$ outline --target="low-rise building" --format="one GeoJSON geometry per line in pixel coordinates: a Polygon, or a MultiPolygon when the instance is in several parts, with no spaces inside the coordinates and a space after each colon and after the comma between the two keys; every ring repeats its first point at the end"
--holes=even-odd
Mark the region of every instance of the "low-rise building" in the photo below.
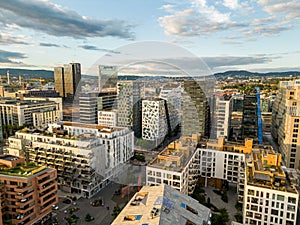
{"type": "Polygon", "coordinates": [[[113,176],[117,175],[122,168],[122,165],[130,159],[133,155],[133,132],[127,128],[107,127],[76,123],[66,122],[61,124],[50,124],[47,131],[24,129],[15,133],[15,136],[9,138],[9,146],[7,150],[10,154],[26,156],[29,161],[35,162],[39,165],[45,165],[57,169],[58,173],[58,181],[60,189],[68,192],[78,194],[89,199],[105,186],[113,176]]]}
{"type": "Polygon", "coordinates": [[[99,111],[98,112],[98,125],[103,126],[113,126],[113,127],[117,126],[117,111],[109,110],[101,110],[99,111]]]}
{"type": "Polygon", "coordinates": [[[243,224],[277,224],[296,225],[299,196],[297,189],[290,182],[289,178],[281,167],[281,155],[270,149],[256,149],[251,151],[251,157],[247,162],[246,170],[247,178],[245,181],[245,185],[243,209],[243,224]]]}
{"type": "Polygon", "coordinates": [[[0,224],[14,224],[18,225],[25,224],[37,224],[42,221],[49,219],[52,210],[52,206],[58,202],[57,187],[57,174],[55,169],[48,168],[44,166],[37,166],[32,163],[25,165],[25,158],[9,155],[0,155],[0,224]]]}
{"type": "Polygon", "coordinates": [[[202,205],[197,201],[190,197],[178,191],[167,185],[162,185],[158,186],[145,186],[137,193],[133,197],[113,222],[112,225],[132,224],[137,225],[143,224],[160,225],[173,224],[206,225],[210,224],[211,213],[210,209],[202,205]]]}
{"type": "Polygon", "coordinates": [[[39,128],[47,126],[48,123],[52,123],[61,120],[61,109],[60,104],[52,101],[23,100],[21,100],[5,98],[6,99],[0,99],[0,112],[2,120],[2,125],[10,125],[17,126],[30,125],[39,128]]]}
{"type": "Polygon", "coordinates": [[[196,185],[199,175],[199,151],[197,151],[197,146],[199,139],[199,135],[193,135],[193,137],[183,137],[175,142],[171,143],[168,147],[158,154],[158,156],[147,165],[146,170],[146,185],[154,185],[167,184],[185,194],[189,194],[192,193],[196,185]]]}

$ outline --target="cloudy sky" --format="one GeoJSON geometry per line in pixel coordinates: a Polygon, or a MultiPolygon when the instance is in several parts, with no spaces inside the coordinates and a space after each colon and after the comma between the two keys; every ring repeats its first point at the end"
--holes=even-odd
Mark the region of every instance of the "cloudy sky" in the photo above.
{"type": "MultiPolygon", "coordinates": [[[[123,48],[145,41],[158,41],[182,48],[194,56],[201,58],[214,73],[231,69],[244,69],[254,71],[271,71],[300,70],[300,0],[151,0],[17,0],[0,0],[0,67],[5,68],[9,67],[53,70],[53,67],[71,62],[81,62],[83,72],[87,72],[95,63],[102,63],[101,59],[104,55],[111,57],[123,55],[124,60],[129,53],[131,48],[123,48]]],[[[186,62],[188,57],[174,54],[170,54],[167,61],[181,60],[182,65],[192,65],[193,61],[186,62]],[[170,59],[171,55],[175,58],[170,59]]],[[[141,50],[146,56],[148,51],[152,50],[157,61],[161,55],[161,48],[151,49],[147,46],[141,50]]]]}

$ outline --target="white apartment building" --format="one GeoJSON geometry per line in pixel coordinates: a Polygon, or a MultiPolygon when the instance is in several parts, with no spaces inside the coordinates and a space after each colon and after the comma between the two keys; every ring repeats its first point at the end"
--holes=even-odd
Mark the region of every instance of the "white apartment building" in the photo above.
{"type": "Polygon", "coordinates": [[[113,127],[117,126],[117,111],[105,110],[99,110],[98,113],[98,125],[103,126],[113,126],[113,127]]]}
{"type": "Polygon", "coordinates": [[[16,132],[15,136],[9,138],[9,146],[6,151],[10,154],[15,155],[29,156],[30,161],[34,161],[40,165],[46,165],[57,169],[58,173],[58,182],[61,189],[65,191],[82,195],[83,197],[90,198],[108,183],[110,179],[122,169],[122,164],[128,161],[133,155],[133,132],[126,128],[113,128],[75,123],[64,123],[62,124],[50,124],[47,131],[39,131],[26,129],[16,132]]]}
{"type": "Polygon", "coordinates": [[[142,138],[147,140],[154,141],[156,140],[159,143],[164,140],[164,139],[168,132],[168,128],[166,110],[165,100],[159,99],[152,99],[146,100],[142,100],[142,138]]]}
{"type": "Polygon", "coordinates": [[[20,100],[14,99],[0,99],[0,112],[2,120],[2,125],[7,125],[22,126],[26,124],[34,126],[38,128],[44,127],[49,123],[60,121],[62,118],[61,109],[59,103],[51,101],[20,100]]]}
{"type": "Polygon", "coordinates": [[[275,225],[279,224],[292,225],[296,225],[299,196],[297,189],[290,183],[289,179],[281,167],[281,155],[267,149],[261,149],[259,150],[253,150],[251,154],[251,158],[249,162],[247,162],[247,178],[245,181],[245,186],[243,208],[243,224],[268,225],[275,225]]]}
{"type": "MultiPolygon", "coordinates": [[[[123,164],[127,162],[134,154],[134,132],[128,128],[120,127],[111,127],[101,126],[90,124],[85,124],[68,122],[64,122],[62,125],[63,130],[65,130],[71,135],[77,136],[83,134],[89,135],[87,134],[95,135],[100,141],[104,145],[105,153],[104,155],[105,159],[105,172],[100,174],[109,179],[110,178],[118,174],[122,168],[123,164]]],[[[103,165],[103,159],[102,162],[103,165]]]]}
{"type": "Polygon", "coordinates": [[[223,93],[219,94],[216,98],[215,112],[213,112],[214,117],[215,121],[215,130],[216,138],[222,137],[226,137],[226,139],[228,138],[231,126],[231,117],[233,104],[231,96],[224,95],[223,93]]]}
{"type": "Polygon", "coordinates": [[[155,185],[166,184],[171,186],[177,190],[185,194],[191,194],[195,188],[199,173],[199,152],[196,148],[198,140],[197,136],[192,137],[194,138],[183,137],[177,141],[172,143],[164,150],[152,161],[147,165],[146,170],[146,185],[155,185]]]}

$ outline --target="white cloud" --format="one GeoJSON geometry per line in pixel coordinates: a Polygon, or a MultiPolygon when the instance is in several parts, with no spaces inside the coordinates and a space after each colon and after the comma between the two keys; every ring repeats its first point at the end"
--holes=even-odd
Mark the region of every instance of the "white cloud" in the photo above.
{"type": "Polygon", "coordinates": [[[230,9],[234,10],[238,8],[239,7],[238,0],[224,0],[224,6],[228,7],[230,9]]]}
{"type": "Polygon", "coordinates": [[[264,7],[264,10],[270,14],[276,14],[274,13],[281,14],[285,14],[287,19],[291,20],[292,19],[300,19],[300,2],[298,2],[290,1],[292,2],[280,3],[272,5],[268,5],[264,7]]]}

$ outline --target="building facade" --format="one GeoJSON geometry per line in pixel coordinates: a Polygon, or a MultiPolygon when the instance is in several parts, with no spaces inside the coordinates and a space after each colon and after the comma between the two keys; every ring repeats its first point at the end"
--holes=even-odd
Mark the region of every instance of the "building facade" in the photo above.
{"type": "Polygon", "coordinates": [[[98,110],[98,92],[86,92],[84,93],[79,93],[79,103],[80,119],[80,123],[93,124],[97,124],[98,122],[97,114],[98,110]]]}
{"type": "Polygon", "coordinates": [[[35,127],[40,128],[45,127],[49,123],[60,121],[62,116],[61,109],[62,111],[60,104],[52,101],[25,100],[9,99],[0,99],[0,112],[2,120],[2,125],[22,126],[27,124],[35,127]]]}
{"type": "Polygon", "coordinates": [[[183,83],[183,90],[181,106],[182,106],[181,124],[182,130],[182,136],[191,135],[196,133],[200,133],[204,136],[209,136],[209,110],[208,101],[201,87],[204,83],[193,80],[185,80],[183,83]]]}
{"type": "Polygon", "coordinates": [[[275,101],[273,105],[272,116],[272,130],[271,132],[274,139],[278,142],[279,148],[286,166],[290,168],[294,168],[298,169],[300,165],[300,138],[299,140],[300,130],[299,128],[300,124],[300,106],[299,108],[300,100],[300,80],[295,80],[291,81],[281,81],[279,85],[280,88],[275,101]]]}
{"type": "Polygon", "coordinates": [[[118,95],[117,99],[118,115],[118,126],[125,127],[127,127],[134,131],[135,136],[137,137],[141,137],[142,133],[141,128],[142,117],[142,113],[141,88],[139,83],[135,81],[119,81],[118,84],[118,95]]]}
{"type": "Polygon", "coordinates": [[[133,133],[125,128],[113,128],[67,122],[63,124],[50,124],[47,131],[39,131],[26,129],[16,132],[15,136],[9,138],[9,146],[7,150],[10,154],[27,156],[29,160],[39,165],[43,165],[57,169],[58,173],[58,183],[61,190],[72,193],[78,194],[86,198],[90,198],[100,191],[109,181],[109,179],[116,175],[122,169],[122,165],[130,159],[133,155],[133,133]]]}
{"type": "Polygon", "coordinates": [[[99,73],[98,86],[99,92],[112,91],[116,92],[117,90],[118,74],[118,70],[117,66],[113,66],[99,65],[99,73]]]}
{"type": "Polygon", "coordinates": [[[247,179],[245,179],[245,184],[243,208],[243,224],[266,224],[275,225],[279,224],[296,225],[297,217],[299,195],[297,189],[289,181],[289,179],[281,167],[281,155],[271,150],[265,149],[258,149],[256,150],[252,150],[250,160],[248,160],[246,169],[247,179]]]}
{"type": "Polygon", "coordinates": [[[109,110],[101,110],[99,111],[98,112],[98,125],[103,126],[109,126],[109,127],[113,126],[113,127],[117,126],[117,111],[109,110]]]}
{"type": "Polygon", "coordinates": [[[80,63],[69,63],[71,64],[66,64],[62,67],[55,67],[54,70],[54,75],[55,89],[58,93],[59,91],[60,96],[64,98],[73,99],[77,89],[79,83],[81,78],[81,67],[80,63]]]}
{"type": "Polygon", "coordinates": [[[7,224],[15,224],[19,225],[24,224],[37,224],[41,221],[45,222],[51,216],[52,206],[58,202],[57,187],[57,174],[55,169],[46,168],[45,166],[37,166],[33,164],[26,165],[24,158],[10,155],[0,155],[0,203],[0,224],[6,225],[7,224]],[[18,166],[22,164],[22,167],[18,166]]]}
{"type": "Polygon", "coordinates": [[[169,128],[167,118],[166,105],[166,101],[162,99],[146,99],[142,100],[142,138],[146,140],[155,141],[159,143],[161,143],[164,139],[168,132],[169,128]]]}

